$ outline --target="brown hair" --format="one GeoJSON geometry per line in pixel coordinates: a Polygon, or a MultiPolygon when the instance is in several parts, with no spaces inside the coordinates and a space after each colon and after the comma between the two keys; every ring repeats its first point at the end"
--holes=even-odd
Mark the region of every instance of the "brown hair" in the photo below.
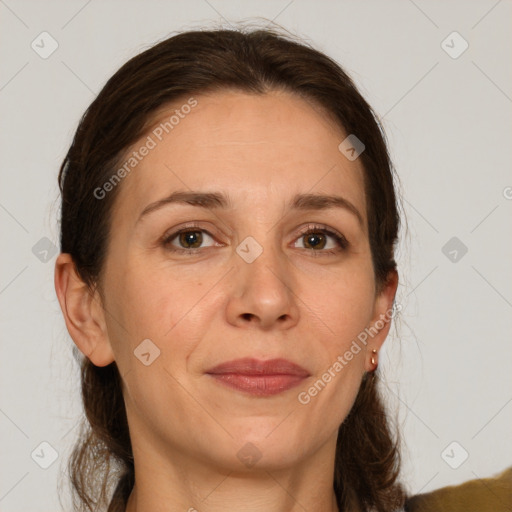
{"type": "MultiPolygon", "coordinates": [[[[385,284],[390,271],[395,270],[394,250],[400,221],[394,187],[394,176],[383,133],[373,111],[338,64],[322,53],[273,29],[249,30],[219,30],[187,31],[166,39],[128,61],[111,77],[82,117],[70,148],[60,168],[59,183],[62,196],[60,251],[71,254],[78,273],[91,288],[100,290],[101,276],[109,235],[111,212],[120,184],[99,201],[93,192],[111,177],[129,147],[142,136],[157,109],[188,95],[231,89],[254,94],[264,94],[271,90],[288,91],[314,103],[331,115],[347,134],[355,134],[366,146],[360,157],[363,164],[369,235],[377,290],[385,284]]],[[[74,347],[75,356],[80,360],[83,403],[87,420],[82,425],[82,432],[69,461],[69,469],[77,510],[91,511],[104,502],[109,512],[123,511],[134,483],[134,463],[122,390],[122,380],[115,362],[105,367],[96,367],[74,347]],[[108,498],[112,485],[115,489],[112,497],[108,498]]],[[[339,429],[335,463],[334,486],[339,509],[391,511],[404,504],[404,491],[398,482],[399,468],[398,437],[392,434],[385,411],[377,391],[378,373],[365,374],[353,407],[339,429]]]]}

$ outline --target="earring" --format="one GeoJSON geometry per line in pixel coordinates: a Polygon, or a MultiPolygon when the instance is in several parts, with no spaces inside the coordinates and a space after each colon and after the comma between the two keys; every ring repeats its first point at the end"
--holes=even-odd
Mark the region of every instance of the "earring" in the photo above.
{"type": "Polygon", "coordinates": [[[375,366],[374,370],[376,370],[378,365],[378,363],[376,363],[376,357],[377,351],[378,350],[374,349],[372,351],[371,361],[372,365],[376,365],[375,366]]]}

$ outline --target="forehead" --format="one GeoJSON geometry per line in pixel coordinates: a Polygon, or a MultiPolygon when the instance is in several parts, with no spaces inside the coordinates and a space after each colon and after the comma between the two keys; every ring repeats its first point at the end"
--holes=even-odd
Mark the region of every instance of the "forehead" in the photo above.
{"type": "Polygon", "coordinates": [[[365,219],[364,171],[360,160],[350,161],[340,153],[338,146],[348,135],[322,109],[314,104],[287,92],[275,91],[263,95],[249,94],[236,91],[225,91],[188,97],[159,109],[152,117],[149,130],[129,149],[125,162],[136,151],[138,156],[122,185],[116,209],[125,209],[124,215],[139,212],[148,204],[175,190],[217,190],[225,192],[242,206],[252,204],[253,207],[274,201],[281,202],[298,193],[314,193],[341,194],[355,204],[365,219]],[[143,146],[151,149],[143,151],[143,146]]]}

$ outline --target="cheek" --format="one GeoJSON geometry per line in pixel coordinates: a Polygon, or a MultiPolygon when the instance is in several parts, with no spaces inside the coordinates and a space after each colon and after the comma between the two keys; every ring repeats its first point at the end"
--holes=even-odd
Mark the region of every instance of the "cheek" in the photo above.
{"type": "Polygon", "coordinates": [[[167,368],[171,363],[173,368],[185,362],[186,357],[193,351],[210,320],[208,316],[213,308],[208,308],[208,297],[204,296],[214,285],[218,277],[201,278],[190,266],[190,271],[174,272],[163,266],[148,265],[140,261],[138,265],[125,265],[109,275],[109,299],[107,307],[110,313],[109,331],[118,363],[130,366],[134,364],[133,352],[143,340],[150,339],[161,351],[161,359],[167,368]],[[173,356],[172,361],[167,361],[171,352],[173,356]]]}
{"type": "Polygon", "coordinates": [[[125,382],[126,397],[134,408],[144,417],[159,421],[164,425],[169,423],[170,409],[176,415],[190,414],[190,397],[185,390],[188,360],[200,342],[209,322],[201,299],[207,290],[207,283],[202,283],[197,277],[172,275],[163,268],[130,265],[112,276],[109,308],[113,313],[108,324],[117,364],[125,382]]]}
{"type": "Polygon", "coordinates": [[[316,324],[321,332],[318,336],[317,353],[321,368],[308,388],[302,389],[297,398],[298,402],[310,419],[312,429],[327,433],[336,430],[349,412],[356,398],[364,372],[365,354],[365,345],[357,338],[371,322],[373,310],[374,287],[371,273],[359,272],[341,273],[324,282],[323,290],[308,288],[309,292],[304,291],[304,302],[315,304],[310,320],[310,325],[316,324]]]}
{"type": "Polygon", "coordinates": [[[318,438],[324,438],[335,433],[350,411],[355,401],[361,383],[362,373],[354,360],[337,372],[333,365],[314,380],[308,388],[301,390],[297,397],[298,409],[295,417],[305,417],[309,428],[318,438]]]}
{"type": "Polygon", "coordinates": [[[374,304],[374,293],[375,293],[372,269],[369,265],[348,265],[335,271],[327,270],[305,273],[301,283],[300,291],[296,294],[305,304],[304,313],[310,316],[312,321],[316,323],[330,343],[341,349],[362,331],[371,322],[374,304]]]}
{"type": "MultiPolygon", "coordinates": [[[[131,326],[130,332],[134,332],[134,328],[139,330],[138,335],[142,334],[147,336],[150,332],[141,332],[152,326],[152,330],[157,329],[163,318],[168,318],[168,328],[173,320],[169,316],[171,303],[180,304],[181,296],[176,300],[177,291],[181,287],[173,280],[166,279],[164,269],[157,268],[152,263],[134,259],[134,261],[126,261],[111,273],[111,289],[114,293],[113,297],[116,309],[123,318],[126,324],[131,326]]],[[[158,331],[150,333],[156,335],[158,331]]]]}

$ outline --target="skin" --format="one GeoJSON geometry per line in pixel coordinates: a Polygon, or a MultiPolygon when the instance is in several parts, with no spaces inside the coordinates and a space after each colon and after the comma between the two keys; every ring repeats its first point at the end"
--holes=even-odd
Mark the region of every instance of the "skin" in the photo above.
{"type": "MultiPolygon", "coordinates": [[[[93,296],[74,272],[70,256],[62,253],[56,261],[55,286],[69,332],[79,349],[98,367],[116,361],[120,370],[134,454],[136,483],[128,504],[127,512],[214,511],[266,511],[337,510],[332,487],[337,430],[351,408],[365,371],[372,371],[371,350],[380,348],[389,331],[389,321],[308,404],[301,404],[296,396],[313,385],[362,332],[391,309],[398,281],[395,271],[377,296],[368,235],[361,160],[349,161],[337,148],[347,134],[316,107],[289,93],[273,91],[261,96],[229,91],[196,96],[198,105],[123,179],[113,213],[112,228],[101,286],[104,301],[96,291],[93,296]],[[243,357],[288,359],[307,369],[311,375],[298,387],[270,397],[259,397],[225,387],[204,372],[219,363],[243,357]],[[231,197],[232,208],[203,208],[186,204],[169,204],[137,219],[147,206],[177,190],[223,192],[231,197]],[[347,209],[292,211],[287,207],[295,193],[338,194],[352,203],[361,214],[363,224],[347,209]],[[187,222],[197,222],[204,238],[198,252],[191,254],[172,253],[172,249],[192,250],[177,237],[164,247],[162,237],[183,228],[187,222]],[[301,230],[313,222],[342,233],[351,244],[343,250],[334,238],[318,230],[320,248],[311,248],[301,230]],[[133,354],[137,346],[148,337],[160,350],[160,355],[147,367],[133,354]],[[251,264],[242,259],[235,249],[250,235],[264,250],[251,264]],[[261,458],[250,468],[236,456],[248,442],[256,446],[261,458]]],[[[159,111],[154,126],[171,115],[177,104],[159,111]]],[[[146,141],[147,133],[134,147],[146,141]]]]}

